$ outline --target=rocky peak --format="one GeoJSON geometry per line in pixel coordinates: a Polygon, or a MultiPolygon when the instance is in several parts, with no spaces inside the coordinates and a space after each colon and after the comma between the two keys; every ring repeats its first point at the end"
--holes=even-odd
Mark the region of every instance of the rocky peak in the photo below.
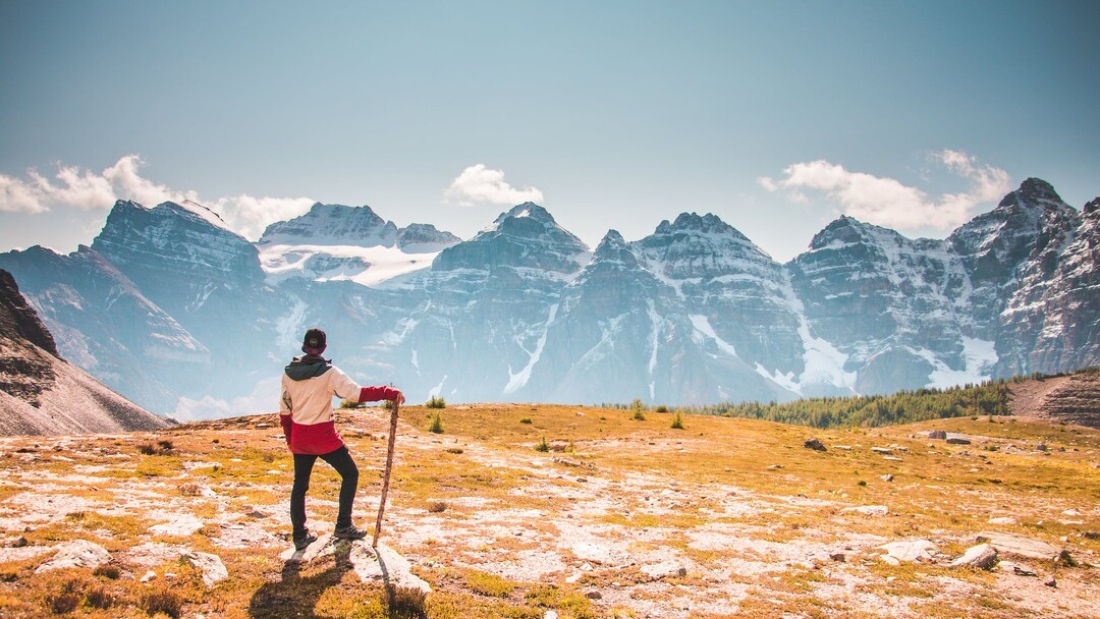
{"type": "Polygon", "coordinates": [[[731,233],[740,235],[740,233],[716,216],[710,213],[700,216],[694,212],[690,213],[685,212],[680,214],[671,225],[666,219],[660,223],[654,233],[659,234],[666,234],[676,231],[694,231],[710,233],[731,233]]]}
{"type": "Polygon", "coordinates": [[[1087,203],[1084,207],[1082,211],[1083,215],[1088,216],[1092,216],[1099,212],[1100,212],[1100,196],[1087,203]]]}
{"type": "Polygon", "coordinates": [[[258,242],[260,245],[278,243],[331,245],[393,246],[398,236],[398,227],[392,222],[386,221],[366,205],[357,207],[338,205],[328,205],[317,202],[313,205],[308,213],[284,222],[278,222],[268,226],[258,242]]]}
{"type": "Polygon", "coordinates": [[[998,206],[1010,206],[1017,203],[1036,206],[1055,207],[1064,203],[1051,184],[1038,178],[1027,178],[1016,191],[1009,194],[1002,199],[998,206]]]}
{"type": "Polygon", "coordinates": [[[1035,257],[1046,249],[1051,240],[1062,238],[1079,224],[1081,214],[1062,201],[1051,185],[1039,179],[1029,178],[1022,183],[1019,189],[1007,195],[996,208],[975,218],[952,233],[948,240],[956,252],[966,261],[969,268],[978,281],[995,281],[1002,284],[1014,278],[1018,267],[1031,257],[1035,257]]]}
{"type": "Polygon", "coordinates": [[[606,268],[610,265],[619,270],[628,270],[638,268],[638,260],[620,233],[612,229],[607,232],[599,244],[593,256],[591,265],[594,269],[597,265],[606,268]]]}
{"type": "Polygon", "coordinates": [[[587,260],[590,251],[580,239],[557,224],[553,217],[541,206],[528,202],[516,206],[501,215],[473,238],[443,250],[433,262],[433,270],[475,269],[488,270],[503,266],[517,268],[537,268],[563,274],[576,273],[587,260]]]}
{"type": "Polygon", "coordinates": [[[264,275],[260,267],[257,249],[243,237],[225,227],[215,215],[194,205],[182,205],[167,201],[151,209],[133,202],[119,200],[114,206],[103,229],[93,242],[92,249],[106,257],[117,268],[141,286],[153,280],[164,286],[164,276],[186,275],[193,284],[197,278],[216,280],[232,286],[249,286],[262,283],[264,275]]]}
{"type": "Polygon", "coordinates": [[[542,223],[545,227],[555,226],[556,222],[550,213],[543,207],[532,202],[526,202],[515,206],[507,212],[500,214],[494,222],[494,224],[500,224],[509,219],[526,218],[542,223]]]}
{"type": "Polygon", "coordinates": [[[423,251],[437,251],[461,242],[460,238],[449,232],[439,230],[434,225],[414,223],[399,231],[397,239],[398,248],[423,251]]]}
{"type": "Polygon", "coordinates": [[[694,213],[682,213],[672,225],[666,220],[658,226],[653,234],[635,243],[649,268],[665,277],[676,279],[701,278],[708,279],[728,274],[779,268],[772,259],[737,230],[712,214],[701,216],[694,213]]]}
{"type": "Polygon", "coordinates": [[[830,246],[865,243],[870,240],[868,230],[870,225],[843,214],[841,217],[831,222],[811,239],[810,250],[822,249],[830,246]]]}

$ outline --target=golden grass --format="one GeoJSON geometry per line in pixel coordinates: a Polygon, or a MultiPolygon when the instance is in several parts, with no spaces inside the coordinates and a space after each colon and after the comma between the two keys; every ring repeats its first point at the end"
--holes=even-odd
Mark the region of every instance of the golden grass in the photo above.
{"type": "MultiPolygon", "coordinates": [[[[385,529],[400,532],[423,526],[426,533],[394,548],[414,561],[414,572],[435,588],[422,605],[422,617],[541,617],[552,609],[562,618],[636,617],[675,599],[692,599],[692,612],[667,615],[708,618],[769,616],[870,617],[904,609],[914,617],[983,617],[1078,616],[1070,603],[1064,608],[1002,593],[995,573],[947,568],[946,563],[886,565],[860,539],[934,539],[942,556],[960,555],[995,516],[1014,516],[1017,522],[997,529],[1072,548],[1080,565],[1058,567],[1057,577],[1100,597],[1098,570],[1084,566],[1100,553],[1100,518],[1092,507],[1100,503],[1100,431],[1013,418],[961,418],[870,430],[822,430],[722,417],[686,416],[683,430],[670,428],[672,415],[648,412],[638,421],[631,411],[572,406],[451,405],[440,411],[405,407],[385,529]],[[557,548],[564,566],[533,579],[509,577],[505,567],[522,555],[553,550],[567,527],[596,532],[631,555],[662,554],[689,566],[687,574],[653,579],[638,562],[586,565],[566,548],[557,548]],[[696,541],[714,528],[735,532],[748,546],[706,546],[696,541]],[[812,570],[793,548],[843,549],[849,560],[831,563],[818,549],[812,570]],[[972,436],[972,445],[952,445],[923,438],[931,428],[972,436]],[[944,603],[937,594],[944,579],[967,592],[944,603]],[[887,516],[864,516],[848,507],[887,505],[887,516]],[[821,453],[801,446],[811,436],[829,448],[821,453]],[[441,415],[443,433],[430,433],[433,411],[441,415]],[[608,595],[593,601],[585,593],[594,590],[608,595]],[[743,565],[756,565],[758,572],[738,573],[743,565]],[[545,437],[550,452],[534,450],[545,437]],[[868,597],[882,606],[868,609],[868,597]]],[[[272,415],[190,425],[157,433],[48,439],[6,439],[0,446],[0,518],[14,519],[30,508],[38,519],[25,530],[2,533],[21,536],[30,547],[47,547],[76,538],[96,542],[113,553],[116,577],[82,568],[34,573],[49,555],[0,562],[0,614],[4,619],[42,616],[147,617],[154,613],[225,618],[272,617],[389,617],[390,601],[383,586],[365,583],[330,555],[289,574],[277,555],[288,547],[228,549],[218,545],[223,522],[257,522],[270,533],[288,535],[284,514],[293,468],[272,415]],[[127,551],[149,541],[220,555],[231,578],[208,590],[190,564],[171,558],[151,566],[135,564],[127,551]],[[152,536],[143,501],[164,512],[193,514],[206,524],[190,537],[152,536]],[[52,511],[32,499],[44,487],[59,505],[52,511]],[[158,577],[148,584],[137,580],[150,568],[158,577]]],[[[339,425],[360,467],[360,497],[377,497],[385,448],[385,415],[356,410],[339,412],[339,425]]],[[[308,506],[312,523],[332,522],[339,477],[320,463],[314,473],[308,506]]],[[[397,616],[419,616],[414,600],[405,602],[397,616]]]]}

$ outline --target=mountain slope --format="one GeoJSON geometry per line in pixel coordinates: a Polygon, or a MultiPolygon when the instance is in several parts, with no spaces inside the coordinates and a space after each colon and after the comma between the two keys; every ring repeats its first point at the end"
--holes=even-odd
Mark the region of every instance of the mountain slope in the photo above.
{"type": "Polygon", "coordinates": [[[101,384],[85,372],[59,357],[52,337],[20,293],[13,277],[6,271],[0,270],[0,390],[0,434],[54,435],[152,430],[168,427],[168,421],[149,413],[101,384]]]}

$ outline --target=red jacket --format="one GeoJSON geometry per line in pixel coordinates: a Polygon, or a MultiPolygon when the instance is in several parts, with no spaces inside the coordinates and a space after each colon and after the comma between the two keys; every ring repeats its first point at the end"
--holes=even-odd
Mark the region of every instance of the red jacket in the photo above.
{"type": "Polygon", "coordinates": [[[345,445],[335,430],[335,416],[332,406],[333,396],[356,402],[390,400],[396,398],[398,390],[383,386],[361,387],[339,369],[321,357],[306,356],[296,359],[287,366],[282,378],[282,395],[280,401],[280,422],[290,450],[295,454],[323,455],[345,445]]]}

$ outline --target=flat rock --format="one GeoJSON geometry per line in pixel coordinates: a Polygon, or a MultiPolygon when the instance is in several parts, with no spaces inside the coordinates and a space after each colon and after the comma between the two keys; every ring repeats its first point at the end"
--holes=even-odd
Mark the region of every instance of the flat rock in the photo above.
{"type": "Polygon", "coordinates": [[[932,553],[936,548],[935,544],[927,540],[910,540],[889,543],[879,547],[887,552],[882,559],[890,563],[921,561],[932,560],[932,553]]]}
{"type": "Polygon", "coordinates": [[[1061,551],[1052,545],[1042,541],[1011,534],[991,532],[982,532],[977,535],[978,542],[987,542],[1000,553],[1013,555],[1025,558],[1048,561],[1053,560],[1058,557],[1061,551]]]}
{"type": "Polygon", "coordinates": [[[149,530],[153,534],[170,536],[187,537],[202,529],[204,525],[203,521],[193,515],[185,514],[169,522],[152,526],[149,530]]]}
{"type": "Polygon", "coordinates": [[[887,506],[877,505],[869,505],[865,506],[850,507],[842,510],[844,512],[854,512],[869,516],[884,516],[888,514],[889,510],[887,506]]]}
{"type": "Polygon", "coordinates": [[[411,563],[398,553],[382,543],[378,544],[377,553],[371,548],[369,539],[351,541],[335,540],[331,534],[326,534],[304,549],[297,551],[292,548],[279,555],[284,561],[291,562],[308,563],[319,558],[346,552],[347,560],[363,582],[386,582],[395,587],[414,589],[427,593],[432,591],[431,586],[425,581],[411,573],[411,563]]]}
{"type": "Polygon", "coordinates": [[[648,576],[653,580],[659,580],[670,577],[677,576],[686,576],[687,572],[686,568],[678,563],[670,561],[667,561],[656,564],[646,565],[640,566],[640,571],[648,576]]]}
{"type": "Polygon", "coordinates": [[[349,559],[355,572],[363,582],[382,582],[387,581],[390,585],[398,588],[415,589],[427,594],[432,591],[431,587],[427,582],[412,574],[410,562],[398,553],[380,542],[375,550],[364,540],[352,542],[349,559]]]}
{"type": "Polygon", "coordinates": [[[292,562],[309,563],[321,556],[325,556],[333,553],[333,545],[330,543],[333,539],[331,533],[319,536],[317,540],[302,550],[296,550],[293,546],[279,555],[284,562],[292,562]]]}
{"type": "Polygon", "coordinates": [[[94,543],[84,540],[75,540],[56,546],[57,552],[55,556],[37,568],[35,573],[40,573],[52,570],[68,568],[94,568],[110,561],[110,553],[104,548],[94,543]]]}

